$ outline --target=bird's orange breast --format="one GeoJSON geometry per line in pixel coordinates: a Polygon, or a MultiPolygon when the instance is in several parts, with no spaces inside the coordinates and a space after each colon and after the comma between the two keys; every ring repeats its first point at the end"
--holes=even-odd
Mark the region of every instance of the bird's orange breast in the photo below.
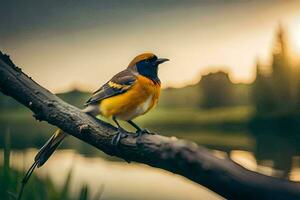
{"type": "Polygon", "coordinates": [[[130,120],[138,116],[145,114],[157,104],[160,93],[160,84],[153,81],[143,76],[138,75],[136,80],[134,84],[129,90],[122,94],[118,95],[102,100],[100,104],[100,111],[103,116],[108,117],[114,116],[120,119],[125,120],[130,120]]]}

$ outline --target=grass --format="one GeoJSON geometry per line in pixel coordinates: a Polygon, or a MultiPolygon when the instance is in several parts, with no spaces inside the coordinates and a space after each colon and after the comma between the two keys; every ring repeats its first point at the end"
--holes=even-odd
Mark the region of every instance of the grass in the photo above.
{"type": "Polygon", "coordinates": [[[206,110],[202,110],[195,108],[160,108],[138,119],[138,121],[146,126],[157,126],[164,127],[167,129],[172,129],[172,128],[184,130],[191,129],[203,130],[204,129],[215,129],[226,130],[226,127],[239,128],[246,128],[248,122],[253,112],[253,108],[248,106],[242,106],[238,107],[233,107],[213,109],[206,110]]]}
{"type": "MultiPolygon", "coordinates": [[[[191,140],[203,145],[210,147],[223,147],[233,146],[239,148],[244,147],[250,150],[253,146],[253,141],[246,132],[248,121],[252,114],[252,107],[245,106],[213,109],[207,110],[203,110],[193,107],[185,107],[175,108],[159,106],[147,114],[137,119],[136,122],[142,126],[152,131],[157,132],[163,135],[171,136],[191,140]]],[[[25,108],[19,108],[17,109],[1,110],[0,115],[0,144],[4,142],[4,137],[5,127],[9,126],[12,132],[11,136],[13,141],[12,148],[16,149],[30,148],[34,147],[39,149],[55,130],[56,128],[44,122],[39,122],[34,119],[31,112],[25,108]]],[[[81,153],[87,155],[97,155],[110,159],[107,155],[101,154],[94,148],[72,137],[68,137],[63,143],[62,148],[75,148],[81,153]]],[[[129,126],[125,127],[133,131],[129,126]]]]}
{"type": "MultiPolygon", "coordinates": [[[[153,110],[145,116],[139,118],[139,122],[150,124],[153,123],[165,124],[176,123],[195,124],[193,123],[208,124],[217,124],[221,122],[228,122],[243,123],[248,120],[253,112],[253,108],[250,106],[241,106],[221,108],[202,110],[196,107],[182,107],[176,108],[159,106],[159,107],[153,110]]],[[[32,113],[27,109],[19,108],[21,109],[13,109],[1,110],[0,117],[0,122],[17,122],[32,121],[32,113]]]]}
{"type": "MultiPolygon", "coordinates": [[[[97,200],[101,199],[103,188],[99,191],[97,195],[93,198],[89,195],[89,188],[85,185],[83,185],[77,194],[71,193],[70,189],[72,177],[72,171],[71,169],[62,187],[58,189],[53,183],[49,177],[42,178],[37,176],[33,174],[26,186],[21,200],[38,200],[42,199],[59,200],[82,200],[93,199],[97,200]]],[[[10,130],[6,130],[5,137],[3,163],[0,167],[0,195],[1,199],[6,200],[12,200],[16,199],[20,186],[21,181],[25,173],[24,171],[19,171],[10,167],[10,162],[9,164],[10,156],[10,130]]]]}
{"type": "Polygon", "coordinates": [[[193,133],[189,132],[188,134],[173,134],[174,136],[179,138],[196,142],[198,144],[203,145],[212,149],[217,149],[225,151],[227,149],[238,149],[252,151],[255,147],[255,138],[254,138],[247,134],[243,132],[226,132],[225,134],[218,132],[210,131],[208,132],[200,132],[202,133],[197,132],[193,133]]]}

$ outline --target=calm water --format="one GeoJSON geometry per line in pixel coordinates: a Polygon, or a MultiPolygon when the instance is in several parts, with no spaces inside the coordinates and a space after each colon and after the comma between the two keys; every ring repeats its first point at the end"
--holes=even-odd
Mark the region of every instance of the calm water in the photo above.
{"type": "MultiPolygon", "coordinates": [[[[73,173],[72,189],[75,193],[82,184],[87,184],[94,194],[104,187],[103,199],[147,199],[151,200],[162,199],[170,200],[189,199],[203,199],[207,200],[222,199],[221,197],[203,187],[188,180],[180,176],[172,174],[162,170],[149,167],[145,165],[134,163],[129,164],[113,157],[108,156],[96,149],[72,137],[68,137],[61,147],[64,149],[77,149],[75,150],[60,150],[48,161],[46,165],[36,171],[39,176],[49,175],[58,187],[63,184],[71,168],[73,173]]],[[[169,129],[162,129],[156,130],[165,135],[174,136],[185,139],[192,140],[213,150],[216,156],[222,157],[227,156],[236,162],[251,170],[268,175],[300,182],[300,135],[298,131],[284,130],[277,131],[271,130],[257,131],[241,130],[237,131],[213,130],[193,130],[182,132],[169,129]]],[[[0,145],[3,145],[4,137],[7,127],[9,127],[11,140],[11,145],[13,150],[11,158],[12,166],[19,169],[27,169],[31,164],[37,149],[47,140],[54,128],[45,123],[39,123],[32,120],[30,121],[19,120],[14,123],[0,123],[0,145]]],[[[2,151],[0,160],[2,162],[2,151]]],[[[0,146],[0,151],[3,147],[4,146],[0,146]]]]}
{"type": "MultiPolygon", "coordinates": [[[[216,194],[197,184],[190,181],[185,178],[160,169],[153,168],[142,164],[134,163],[128,163],[120,161],[113,161],[100,157],[90,157],[80,154],[73,150],[59,150],[53,156],[47,163],[47,164],[34,172],[39,176],[49,176],[58,187],[64,184],[67,175],[72,169],[72,177],[71,190],[76,194],[83,184],[87,184],[91,190],[91,196],[95,195],[101,188],[105,188],[102,199],[149,199],[156,200],[160,199],[172,200],[191,199],[216,200],[222,198],[216,194]]],[[[213,150],[215,155],[221,157],[228,156],[236,162],[251,170],[259,172],[267,175],[281,177],[286,177],[291,180],[300,181],[300,166],[299,168],[300,157],[296,156],[292,156],[291,169],[286,173],[282,170],[274,169],[274,161],[270,160],[258,161],[253,152],[242,150],[232,150],[228,153],[224,151],[217,150],[213,150]]],[[[21,151],[13,151],[11,155],[11,166],[21,170],[26,169],[30,166],[37,151],[36,149],[28,149],[21,151]]],[[[2,152],[1,152],[0,160],[3,161],[2,152]]]]}
{"type": "MultiPolygon", "coordinates": [[[[188,180],[180,176],[158,169],[152,168],[142,164],[110,161],[98,157],[92,158],[88,158],[77,153],[71,150],[60,150],[54,154],[52,158],[48,161],[46,165],[38,169],[35,173],[40,176],[44,176],[49,175],[50,177],[57,186],[63,185],[68,173],[72,168],[72,178],[71,189],[76,195],[83,184],[87,184],[93,197],[103,186],[104,190],[102,199],[118,199],[123,200],[128,199],[135,200],[173,200],[192,199],[214,200],[223,199],[216,194],[199,185],[188,180]]],[[[11,166],[20,169],[29,167],[36,152],[35,148],[24,151],[14,151],[11,156],[11,166]]]]}

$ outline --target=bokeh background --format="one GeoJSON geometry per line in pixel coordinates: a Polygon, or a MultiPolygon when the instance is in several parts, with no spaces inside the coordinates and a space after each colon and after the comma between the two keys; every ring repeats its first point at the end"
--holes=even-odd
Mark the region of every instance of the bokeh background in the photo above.
{"type": "MultiPolygon", "coordinates": [[[[157,109],[135,120],[144,127],[167,136],[173,136],[194,141],[211,149],[219,156],[227,156],[249,169],[264,174],[294,181],[300,181],[300,6],[300,0],[264,0],[260,1],[228,0],[206,0],[194,1],[160,0],[144,1],[133,0],[91,1],[32,1],[0,0],[0,50],[10,55],[14,62],[39,83],[66,101],[80,108],[92,93],[116,73],[124,69],[134,56],[148,50],[171,61],[161,66],[159,74],[164,88],[157,109]]],[[[150,199],[222,199],[220,196],[182,177],[137,163],[129,164],[114,157],[110,157],[70,136],[66,140],[61,147],[43,168],[37,170],[25,191],[25,199],[150,199]]],[[[31,165],[35,153],[51,135],[56,128],[46,123],[35,121],[30,111],[9,97],[0,94],[0,180],[1,196],[8,199],[15,194],[25,170],[31,165]]]]}

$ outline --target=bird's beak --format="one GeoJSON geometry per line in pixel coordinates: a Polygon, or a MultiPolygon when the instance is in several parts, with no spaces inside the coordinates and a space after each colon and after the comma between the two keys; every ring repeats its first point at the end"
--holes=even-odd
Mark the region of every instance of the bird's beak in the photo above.
{"type": "Polygon", "coordinates": [[[156,64],[158,64],[158,65],[163,63],[167,61],[169,61],[169,59],[165,58],[159,58],[156,60],[156,64]]]}

